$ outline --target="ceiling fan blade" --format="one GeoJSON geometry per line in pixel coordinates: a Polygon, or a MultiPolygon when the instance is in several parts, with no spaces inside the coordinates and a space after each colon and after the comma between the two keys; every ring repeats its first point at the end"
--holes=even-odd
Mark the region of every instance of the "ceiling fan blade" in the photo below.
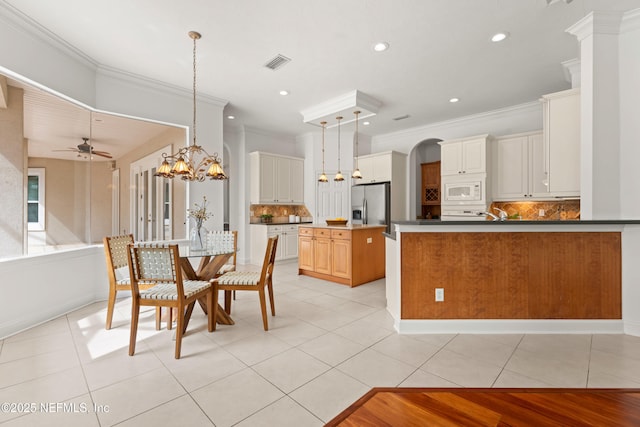
{"type": "Polygon", "coordinates": [[[74,148],[70,148],[68,149],[63,149],[51,150],[54,152],[78,152],[78,150],[74,148]]]}
{"type": "Polygon", "coordinates": [[[92,155],[93,154],[103,157],[111,159],[112,157],[110,153],[101,151],[92,151],[92,155]]]}

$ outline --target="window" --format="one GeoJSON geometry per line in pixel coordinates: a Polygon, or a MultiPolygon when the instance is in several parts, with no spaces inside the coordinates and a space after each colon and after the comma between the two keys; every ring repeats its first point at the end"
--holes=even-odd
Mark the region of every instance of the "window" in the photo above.
{"type": "Polygon", "coordinates": [[[45,231],[45,168],[28,168],[27,197],[27,211],[28,231],[45,231]]]}

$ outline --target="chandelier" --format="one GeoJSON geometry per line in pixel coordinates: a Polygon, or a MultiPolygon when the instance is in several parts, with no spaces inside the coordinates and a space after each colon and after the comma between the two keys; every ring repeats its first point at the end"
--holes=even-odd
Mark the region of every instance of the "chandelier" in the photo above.
{"type": "Polygon", "coordinates": [[[188,34],[193,41],[193,143],[187,147],[180,148],[178,152],[174,154],[170,154],[162,153],[163,161],[155,176],[166,178],[173,178],[179,175],[183,180],[203,182],[207,177],[214,180],[224,180],[228,178],[221,165],[221,160],[215,152],[213,156],[208,154],[206,150],[200,146],[196,144],[196,40],[201,39],[201,34],[195,31],[190,31],[188,34]],[[169,162],[175,162],[173,165],[169,162]]]}

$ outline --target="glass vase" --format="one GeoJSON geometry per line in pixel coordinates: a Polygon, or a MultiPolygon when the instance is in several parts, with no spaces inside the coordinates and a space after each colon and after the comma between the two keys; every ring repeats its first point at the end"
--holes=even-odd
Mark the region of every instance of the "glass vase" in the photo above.
{"type": "Polygon", "coordinates": [[[206,249],[208,230],[203,226],[199,227],[195,226],[190,229],[190,250],[202,250],[206,249]]]}

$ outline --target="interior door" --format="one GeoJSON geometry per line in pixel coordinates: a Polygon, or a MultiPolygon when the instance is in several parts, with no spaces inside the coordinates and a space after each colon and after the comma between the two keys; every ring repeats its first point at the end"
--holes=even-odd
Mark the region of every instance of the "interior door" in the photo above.
{"type": "Polygon", "coordinates": [[[171,152],[171,145],[153,153],[131,164],[131,183],[133,184],[130,216],[132,233],[136,241],[144,241],[167,240],[172,238],[172,218],[171,211],[172,188],[170,180],[158,178],[154,176],[162,160],[162,153],[171,152]]]}

